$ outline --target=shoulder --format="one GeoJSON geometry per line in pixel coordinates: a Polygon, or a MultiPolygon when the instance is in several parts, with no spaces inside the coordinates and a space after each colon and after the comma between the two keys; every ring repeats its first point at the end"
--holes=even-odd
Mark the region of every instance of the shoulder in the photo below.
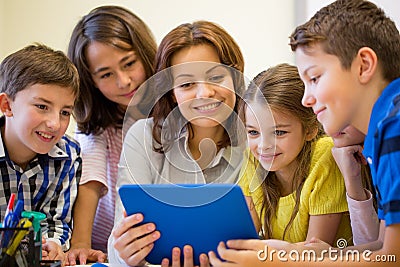
{"type": "Polygon", "coordinates": [[[332,151],[331,150],[333,146],[333,141],[331,137],[323,137],[314,142],[312,149],[312,153],[310,166],[309,177],[313,177],[316,179],[321,179],[324,177],[341,177],[340,171],[332,155],[332,151]]]}
{"type": "Polygon", "coordinates": [[[152,118],[149,118],[145,119],[141,119],[135,122],[129,129],[126,134],[125,139],[138,138],[142,138],[143,136],[147,136],[152,133],[152,130],[154,123],[152,118]]]}
{"type": "Polygon", "coordinates": [[[334,145],[331,137],[321,137],[313,143],[312,152],[312,157],[311,162],[314,163],[318,161],[325,160],[333,160],[333,157],[331,151],[334,145]]]}

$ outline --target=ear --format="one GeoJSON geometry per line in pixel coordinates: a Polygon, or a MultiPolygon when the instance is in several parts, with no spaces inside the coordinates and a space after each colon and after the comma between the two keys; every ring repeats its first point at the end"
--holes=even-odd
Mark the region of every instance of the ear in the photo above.
{"type": "Polygon", "coordinates": [[[6,93],[1,93],[0,96],[0,111],[8,117],[10,117],[14,114],[12,114],[11,105],[10,103],[11,101],[9,97],[6,93]]]}
{"type": "Polygon", "coordinates": [[[367,47],[363,47],[361,48],[360,48],[357,54],[357,58],[359,59],[359,79],[362,84],[368,83],[371,79],[376,73],[378,65],[378,59],[376,53],[371,48],[367,47]]]}
{"type": "Polygon", "coordinates": [[[318,129],[319,131],[318,127],[315,127],[311,129],[308,129],[306,134],[305,139],[306,141],[310,141],[314,139],[318,133],[318,129]]]}

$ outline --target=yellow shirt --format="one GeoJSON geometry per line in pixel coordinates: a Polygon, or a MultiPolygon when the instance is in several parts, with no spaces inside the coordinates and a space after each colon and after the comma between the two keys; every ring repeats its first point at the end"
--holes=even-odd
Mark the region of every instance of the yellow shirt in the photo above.
{"type": "MultiPolygon", "coordinates": [[[[347,240],[348,244],[352,244],[352,237],[350,221],[348,213],[348,207],[346,199],[344,180],[337,166],[331,153],[333,143],[331,137],[322,137],[313,144],[311,161],[310,166],[310,172],[304,183],[301,192],[299,210],[292,224],[287,231],[284,240],[295,243],[305,241],[307,236],[310,216],[345,212],[342,218],[336,238],[336,239],[343,238],[347,240]]],[[[257,164],[251,153],[247,152],[249,154],[247,163],[243,165],[241,178],[238,184],[242,187],[244,195],[252,197],[257,212],[261,222],[265,220],[260,216],[263,199],[263,193],[260,184],[265,175],[260,172],[262,168],[256,170],[257,164]]],[[[283,240],[283,236],[284,230],[290,219],[295,205],[295,198],[294,193],[280,198],[278,205],[276,216],[271,220],[272,234],[270,238],[283,240]]]]}

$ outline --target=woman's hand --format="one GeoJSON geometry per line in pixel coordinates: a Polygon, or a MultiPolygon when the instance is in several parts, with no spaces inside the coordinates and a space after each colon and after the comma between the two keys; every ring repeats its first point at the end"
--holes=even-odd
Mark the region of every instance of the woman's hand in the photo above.
{"type": "Polygon", "coordinates": [[[114,242],[113,246],[118,253],[120,258],[124,260],[126,264],[132,266],[143,265],[145,257],[149,254],[153,247],[156,240],[160,238],[160,232],[156,230],[156,226],[152,223],[140,224],[144,219],[142,214],[135,214],[126,217],[126,213],[124,218],[113,231],[112,234],[114,238],[114,242]]]}

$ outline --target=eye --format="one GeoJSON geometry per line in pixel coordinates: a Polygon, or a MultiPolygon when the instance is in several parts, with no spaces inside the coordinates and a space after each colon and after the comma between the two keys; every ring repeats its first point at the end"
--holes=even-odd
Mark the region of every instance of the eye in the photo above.
{"type": "Polygon", "coordinates": [[[247,133],[249,136],[254,137],[258,136],[259,134],[259,132],[255,130],[248,130],[247,133]]]}
{"type": "Polygon", "coordinates": [[[188,89],[193,87],[196,83],[194,82],[186,82],[188,83],[184,83],[177,86],[177,88],[184,89],[188,89]]]}
{"type": "Polygon", "coordinates": [[[47,109],[47,106],[42,104],[38,104],[36,105],[35,105],[38,109],[45,110],[47,109]]]}
{"type": "Polygon", "coordinates": [[[111,75],[111,73],[104,73],[106,74],[102,74],[100,77],[100,79],[105,79],[110,77],[111,75]]]}
{"type": "Polygon", "coordinates": [[[226,76],[222,74],[220,75],[214,75],[209,78],[209,81],[215,83],[219,83],[223,81],[225,77],[226,76]]]}
{"type": "Polygon", "coordinates": [[[277,136],[282,136],[288,133],[287,131],[279,130],[275,130],[274,134],[277,136]]]}
{"type": "Polygon", "coordinates": [[[63,110],[62,112],[61,110],[61,115],[64,116],[65,116],[69,117],[71,114],[71,112],[69,111],[63,110]]]}
{"type": "Polygon", "coordinates": [[[316,77],[310,77],[310,83],[317,83],[319,79],[319,76],[314,76],[316,77]]]}
{"type": "Polygon", "coordinates": [[[136,63],[137,60],[131,60],[133,61],[129,61],[125,66],[125,68],[128,68],[132,66],[136,63]]]}

